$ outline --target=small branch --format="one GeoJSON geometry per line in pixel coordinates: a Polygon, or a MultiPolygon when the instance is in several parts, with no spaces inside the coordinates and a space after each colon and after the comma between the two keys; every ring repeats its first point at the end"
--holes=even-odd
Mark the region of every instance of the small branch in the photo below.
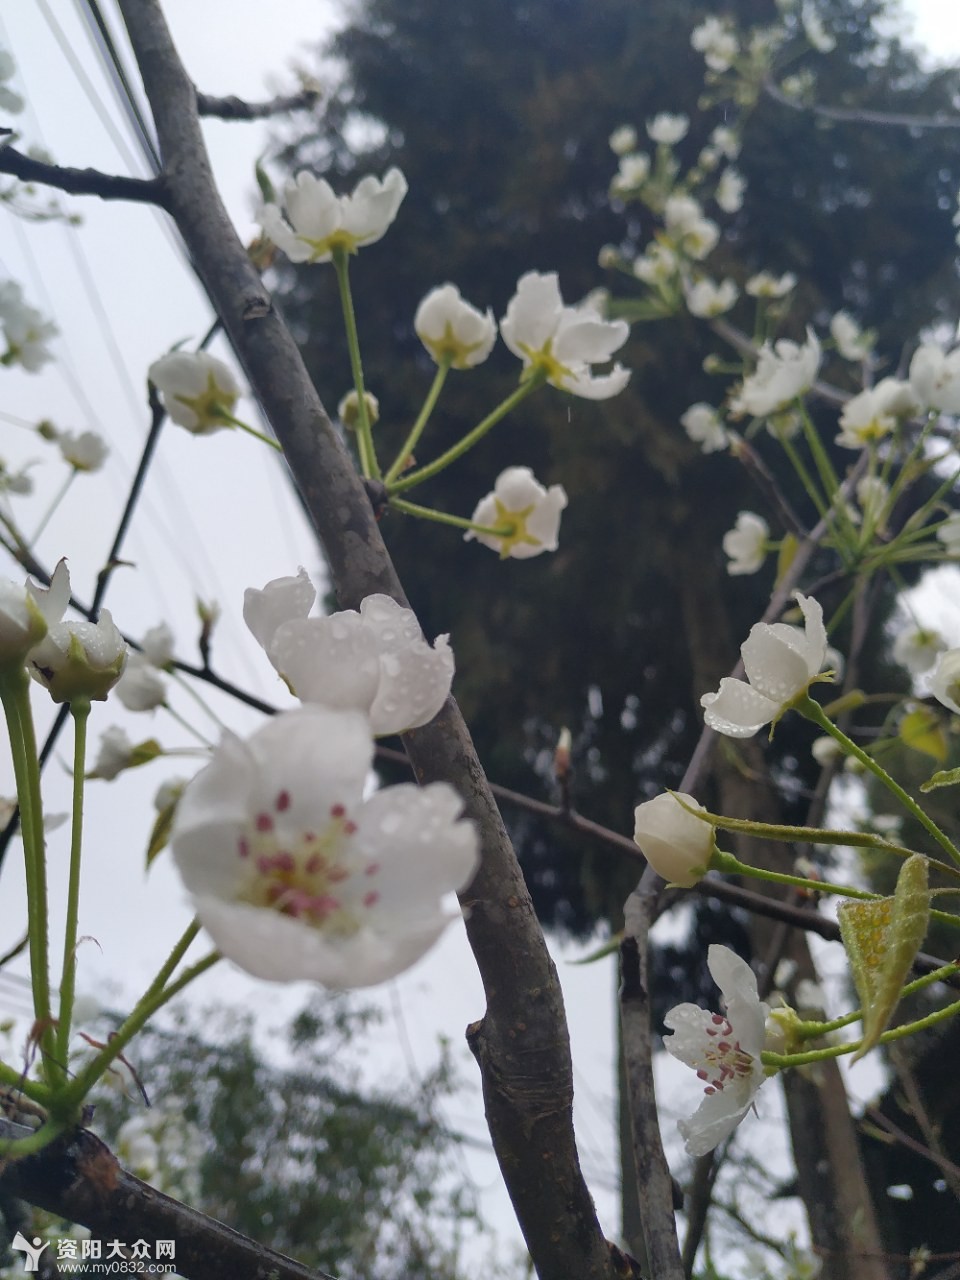
{"type": "Polygon", "coordinates": [[[29,157],[10,146],[0,146],[0,173],[5,173],[27,182],[34,182],[76,195],[93,195],[105,200],[122,200],[155,205],[166,209],[168,201],[166,185],[163,179],[142,179],[104,173],[93,168],[79,169],[52,164],[29,157]]]}
{"type": "MultiPolygon", "coordinates": [[[[193,1280],[332,1280],[329,1275],[306,1267],[162,1193],[125,1171],[105,1144],[88,1130],[79,1129],[52,1143],[40,1153],[10,1163],[0,1176],[1,1192],[31,1202],[68,1222],[83,1224],[102,1239],[173,1240],[177,1273],[193,1280]]],[[[34,1133],[31,1128],[0,1119],[0,1138],[24,1138],[34,1133]]]]}
{"type": "Polygon", "coordinates": [[[252,103],[235,96],[217,97],[197,92],[197,108],[199,116],[216,118],[227,121],[252,121],[300,110],[312,110],[321,102],[322,94],[318,88],[305,88],[295,94],[281,95],[261,103],[252,103]]]}
{"type": "Polygon", "coordinates": [[[886,127],[924,129],[960,129],[960,116],[941,114],[930,116],[922,116],[903,113],[891,113],[859,108],[832,107],[813,103],[804,103],[792,98],[768,80],[764,85],[765,93],[779,104],[796,112],[810,114],[837,122],[886,127]]]}

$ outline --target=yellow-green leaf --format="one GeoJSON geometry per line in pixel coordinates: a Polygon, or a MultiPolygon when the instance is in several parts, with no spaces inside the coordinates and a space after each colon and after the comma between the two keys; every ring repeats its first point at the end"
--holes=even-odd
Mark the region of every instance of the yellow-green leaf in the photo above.
{"type": "Polygon", "coordinates": [[[880,899],[860,901],[846,900],[837,908],[842,941],[849,959],[862,1010],[863,1039],[852,1061],[856,1061],[875,1046],[890,1020],[915,957],[926,935],[930,906],[926,858],[914,854],[902,865],[894,896],[880,899]]]}
{"type": "Polygon", "coordinates": [[[594,963],[612,954],[618,952],[624,935],[622,931],[615,934],[598,948],[582,958],[568,963],[575,965],[584,965],[594,963]]]}
{"type": "Polygon", "coordinates": [[[948,770],[938,771],[929,779],[920,785],[920,792],[927,793],[937,788],[960,784],[960,767],[948,770]]]}
{"type": "Polygon", "coordinates": [[[947,738],[940,718],[932,708],[920,706],[905,715],[899,725],[898,733],[901,740],[907,747],[925,754],[942,763],[947,758],[948,750],[947,738]]]}

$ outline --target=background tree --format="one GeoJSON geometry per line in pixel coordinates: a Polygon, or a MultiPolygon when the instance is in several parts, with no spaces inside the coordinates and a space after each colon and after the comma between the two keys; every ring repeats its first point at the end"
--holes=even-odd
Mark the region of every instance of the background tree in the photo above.
{"type": "MultiPolygon", "coordinates": [[[[689,403],[717,398],[716,384],[701,368],[709,348],[700,325],[683,315],[635,332],[624,359],[635,371],[629,391],[602,407],[545,393],[521,409],[522,452],[509,422],[422,493],[429,504],[467,515],[504,465],[530,464],[544,483],[562,481],[571,497],[558,554],[533,566],[478,555],[464,574],[457,539],[390,515],[385,534],[428,632],[451,630],[458,657],[457,693],[491,778],[534,793],[546,786],[559,725],[574,731],[577,803],[593,817],[623,831],[635,802],[679,781],[702,726],[697,701],[731,666],[739,642],[764,605],[771,572],[724,585],[720,540],[741,508],[764,509],[748,475],[733,457],[704,463],[677,424],[689,403]]],[[[695,123],[677,153],[690,164],[718,118],[696,117],[704,64],[688,43],[700,6],[623,0],[507,0],[477,8],[367,0],[328,50],[339,66],[335,92],[315,129],[284,140],[284,167],[317,169],[342,188],[362,173],[400,164],[411,187],[389,255],[357,260],[355,272],[368,385],[381,396],[380,437],[400,442],[429,384],[431,368],[412,330],[413,310],[443,270],[475,305],[501,310],[521,271],[558,269],[566,298],[581,296],[595,284],[598,246],[643,243],[652,223],[632,205],[625,219],[610,210],[608,134],[625,120],[641,125],[659,110],[689,112],[695,123]]],[[[793,270],[804,280],[799,309],[822,325],[843,306],[877,330],[882,373],[898,367],[902,336],[957,308],[952,214],[959,174],[952,134],[833,123],[762,97],[747,122],[741,167],[750,194],[717,261],[742,281],[753,269],[793,270]]],[[[830,57],[804,52],[794,70],[816,70],[818,101],[865,109],[931,114],[953,111],[958,76],[924,71],[911,51],[873,25],[884,6],[835,0],[821,8],[839,47],[830,57]]],[[[580,936],[602,921],[614,929],[634,874],[537,817],[511,815],[511,827],[543,920],[580,936]]],[[[782,724],[772,747],[728,752],[701,798],[723,810],[783,820],[804,818],[813,784],[808,728],[782,724]]],[[[347,364],[330,277],[286,271],[283,300],[319,386],[345,386],[347,364]]],[[[698,908],[689,945],[663,953],[661,1000],[699,999],[691,956],[721,936],[770,959],[776,935],[707,905],[698,908]]],[[[417,461],[424,462],[458,438],[495,400],[476,403],[473,382],[452,376],[417,461]]],[[[829,1187],[816,1183],[812,1134],[830,1130],[812,1096],[794,1112],[795,1131],[810,1151],[807,1203],[841,1205],[829,1187]]],[[[865,680],[882,660],[883,597],[860,662],[865,680]]],[[[773,17],[769,5],[741,0],[727,8],[743,25],[773,17]]],[[[773,444],[755,442],[782,484],[791,485],[773,444]]],[[[516,367],[500,349],[504,394],[512,385],[516,367]]],[[[813,522],[805,497],[789,490],[803,521],[813,522]]],[[[847,386],[839,361],[826,374],[847,386]]],[[[837,450],[841,471],[852,456],[837,450]]]]}

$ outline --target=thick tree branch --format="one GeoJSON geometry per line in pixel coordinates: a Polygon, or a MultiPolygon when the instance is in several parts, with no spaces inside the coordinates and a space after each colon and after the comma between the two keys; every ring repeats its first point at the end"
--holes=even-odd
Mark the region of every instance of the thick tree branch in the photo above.
{"type": "Polygon", "coordinates": [[[9,146],[0,146],[0,173],[5,173],[27,182],[35,182],[58,189],[68,194],[97,196],[102,199],[152,204],[163,208],[167,208],[167,193],[162,179],[142,179],[104,173],[93,168],[79,169],[52,164],[28,156],[9,146]]]}
{"type": "MultiPolygon", "coordinates": [[[[614,1266],[579,1167],[572,1126],[572,1067],[560,986],[511,845],[456,704],[451,698],[433,723],[407,735],[406,746],[420,781],[446,780],[457,789],[480,834],[482,864],[465,898],[468,934],[487,993],[487,1014],[471,1030],[471,1044],[480,1064],[488,1120],[495,1149],[529,1249],[542,1280],[610,1280],[614,1266]]],[[[238,240],[217,193],[199,128],[195,93],[175,51],[156,0],[121,0],[121,8],[154,117],[169,194],[169,207],[287,459],[324,548],[340,603],[355,608],[371,592],[384,592],[405,604],[402,588],[385,549],[366,494],[312,386],[298,350],[238,240]]]]}
{"type": "MultiPolygon", "coordinates": [[[[128,1245],[141,1238],[151,1243],[160,1239],[174,1241],[176,1272],[191,1280],[334,1280],[326,1273],[314,1271],[246,1237],[223,1224],[172,1199],[124,1170],[106,1145],[88,1130],[80,1129],[51,1144],[39,1154],[13,1162],[0,1172],[0,1187],[5,1195],[14,1195],[63,1218],[67,1222],[83,1224],[102,1240],[119,1239],[128,1245]]],[[[34,1130],[0,1118],[0,1138],[27,1138],[34,1130]]]]}
{"type": "Polygon", "coordinates": [[[305,88],[295,94],[282,95],[260,103],[252,103],[235,96],[217,97],[197,92],[197,110],[200,117],[216,118],[227,121],[250,121],[267,118],[300,110],[312,110],[321,102],[322,94],[318,88],[305,88]]]}

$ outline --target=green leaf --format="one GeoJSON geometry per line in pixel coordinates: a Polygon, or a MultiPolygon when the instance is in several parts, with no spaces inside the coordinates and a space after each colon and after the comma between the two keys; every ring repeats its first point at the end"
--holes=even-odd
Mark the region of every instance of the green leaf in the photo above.
{"type": "Polygon", "coordinates": [[[947,738],[939,716],[931,707],[919,706],[902,718],[898,730],[898,734],[901,740],[907,747],[930,756],[938,762],[942,762],[947,758],[948,750],[947,738]]]}
{"type": "Polygon", "coordinates": [[[841,937],[849,959],[862,1010],[863,1039],[851,1061],[858,1060],[877,1044],[893,1013],[915,957],[926,934],[930,909],[926,858],[914,854],[902,865],[894,896],[867,901],[845,901],[837,908],[841,937]]]}
{"type": "Polygon", "coordinates": [[[154,860],[169,842],[174,817],[183,789],[183,785],[170,789],[170,800],[160,808],[151,830],[146,855],[146,865],[148,869],[154,860]]]}
{"type": "Polygon", "coordinates": [[[585,965],[594,963],[612,954],[618,952],[624,935],[622,931],[615,934],[598,948],[582,958],[568,963],[574,965],[585,965]]]}
{"type": "Polygon", "coordinates": [[[938,788],[954,785],[960,782],[960,767],[948,770],[936,772],[930,779],[920,785],[920,792],[926,793],[938,788]]]}

